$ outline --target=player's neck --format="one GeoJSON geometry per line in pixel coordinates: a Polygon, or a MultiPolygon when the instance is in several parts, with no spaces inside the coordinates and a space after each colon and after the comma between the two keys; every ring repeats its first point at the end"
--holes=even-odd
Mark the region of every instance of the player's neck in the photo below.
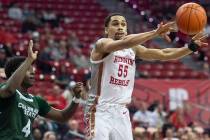
{"type": "Polygon", "coordinates": [[[19,91],[22,93],[27,93],[27,89],[29,89],[22,86],[19,88],[19,91]]]}

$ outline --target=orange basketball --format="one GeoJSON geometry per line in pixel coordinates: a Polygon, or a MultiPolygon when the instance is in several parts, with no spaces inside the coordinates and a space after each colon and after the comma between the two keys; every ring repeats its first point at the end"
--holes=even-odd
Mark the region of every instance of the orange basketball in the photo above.
{"type": "Polygon", "coordinates": [[[206,25],[207,21],[207,16],[205,11],[203,7],[200,5],[196,3],[188,3],[184,4],[180,7],[179,8],[176,13],[176,22],[179,30],[184,33],[189,35],[193,35],[203,30],[206,25]]]}

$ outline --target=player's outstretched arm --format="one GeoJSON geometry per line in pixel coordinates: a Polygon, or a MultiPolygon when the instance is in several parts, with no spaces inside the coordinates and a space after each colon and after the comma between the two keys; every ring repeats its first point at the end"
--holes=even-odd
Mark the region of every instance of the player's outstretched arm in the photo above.
{"type": "Polygon", "coordinates": [[[193,37],[191,43],[188,44],[181,48],[175,48],[157,49],[152,49],[146,48],[142,46],[138,46],[133,49],[135,50],[137,57],[138,57],[145,60],[160,60],[164,61],[169,60],[174,60],[179,59],[187,55],[192,53],[193,51],[197,51],[197,48],[202,46],[206,46],[209,44],[207,43],[201,42],[208,36],[206,35],[201,34],[203,33],[199,33],[193,37]]]}
{"type": "Polygon", "coordinates": [[[174,31],[175,22],[168,22],[170,23],[162,24],[164,23],[159,24],[158,28],[155,30],[148,32],[136,34],[132,34],[125,37],[121,40],[115,40],[108,38],[103,38],[97,41],[96,44],[96,50],[97,52],[108,53],[128,48],[131,48],[138,45],[143,43],[156,37],[160,35],[163,36],[164,34],[164,38],[168,39],[169,38],[166,34],[167,32],[174,31]]]}
{"type": "Polygon", "coordinates": [[[28,52],[28,57],[26,59],[20,66],[11,76],[6,82],[5,86],[3,86],[0,90],[0,98],[6,98],[12,96],[12,95],[15,91],[16,89],[20,87],[22,83],[27,71],[30,67],[34,60],[36,60],[38,52],[37,51],[33,52],[33,41],[31,40],[29,41],[28,52]]]}
{"type": "Polygon", "coordinates": [[[85,90],[83,84],[80,82],[79,81],[73,89],[74,93],[74,97],[72,102],[63,110],[59,110],[54,108],[50,108],[52,109],[46,114],[48,115],[44,116],[55,121],[59,122],[64,123],[70,119],[75,112],[79,103],[79,98],[83,98],[84,99],[85,97],[84,92],[85,90]]]}

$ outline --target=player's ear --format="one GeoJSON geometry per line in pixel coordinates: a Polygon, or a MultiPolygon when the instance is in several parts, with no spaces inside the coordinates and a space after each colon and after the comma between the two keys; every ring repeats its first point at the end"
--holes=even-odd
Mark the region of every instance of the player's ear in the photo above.
{"type": "Polygon", "coordinates": [[[109,34],[108,33],[108,29],[109,28],[105,27],[105,35],[109,34]]]}
{"type": "Polygon", "coordinates": [[[108,29],[109,28],[105,27],[104,34],[105,37],[108,37],[108,29]]]}

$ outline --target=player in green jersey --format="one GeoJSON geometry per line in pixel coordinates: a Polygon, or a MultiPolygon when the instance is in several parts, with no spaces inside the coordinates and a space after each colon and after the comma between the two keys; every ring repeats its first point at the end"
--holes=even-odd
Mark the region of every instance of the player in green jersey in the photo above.
{"type": "Polygon", "coordinates": [[[63,110],[58,110],[50,106],[45,100],[38,96],[34,96],[27,93],[27,89],[33,85],[34,81],[34,70],[32,64],[36,59],[38,52],[33,50],[33,41],[29,41],[28,56],[26,57],[13,57],[6,63],[5,68],[5,72],[8,79],[5,83],[0,83],[0,139],[5,140],[32,140],[32,133],[31,135],[32,128],[32,124],[34,120],[38,115],[60,122],[66,122],[72,115],[77,107],[83,85],[80,83],[76,84],[74,91],[74,96],[73,100],[70,105],[63,110]]]}

